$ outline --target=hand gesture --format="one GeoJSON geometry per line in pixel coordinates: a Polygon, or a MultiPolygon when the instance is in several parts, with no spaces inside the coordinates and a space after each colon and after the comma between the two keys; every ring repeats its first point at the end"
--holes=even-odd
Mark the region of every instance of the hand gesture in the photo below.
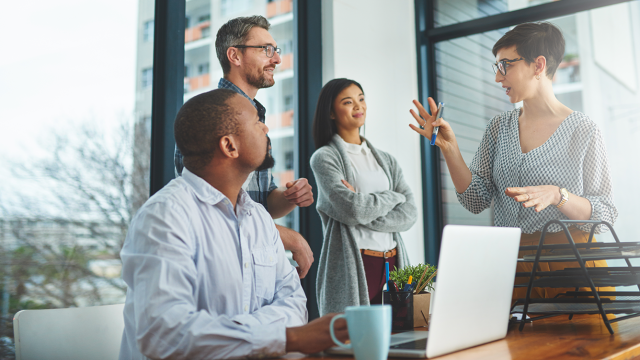
{"type": "Polygon", "coordinates": [[[448,122],[444,121],[443,118],[435,119],[435,115],[437,112],[437,106],[434,100],[429,96],[428,101],[432,116],[430,115],[420,102],[416,100],[412,101],[418,110],[419,114],[417,114],[412,108],[410,112],[420,127],[418,127],[412,124],[409,125],[412,129],[429,140],[431,140],[433,129],[435,126],[439,126],[439,131],[434,144],[443,150],[446,150],[451,147],[455,142],[455,136],[448,122]]]}
{"type": "Polygon", "coordinates": [[[560,202],[559,186],[547,185],[543,185],[541,186],[519,187],[512,187],[505,190],[506,195],[521,203],[525,208],[534,207],[536,212],[540,212],[550,205],[554,206],[560,202]]]}
{"type": "Polygon", "coordinates": [[[303,178],[293,181],[288,182],[285,186],[288,188],[283,193],[284,197],[290,202],[300,207],[307,207],[311,205],[314,201],[313,197],[312,188],[309,184],[307,179],[303,178]]]}

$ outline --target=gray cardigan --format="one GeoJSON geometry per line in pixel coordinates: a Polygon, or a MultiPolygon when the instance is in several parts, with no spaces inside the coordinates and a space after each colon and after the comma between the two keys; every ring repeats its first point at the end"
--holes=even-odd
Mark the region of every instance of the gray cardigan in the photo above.
{"type": "Polygon", "coordinates": [[[323,224],[323,245],[318,264],[317,287],[318,304],[320,316],[332,312],[343,312],[346,306],[361,305],[369,305],[369,298],[365,272],[361,256],[353,234],[355,225],[363,225],[372,230],[384,232],[392,232],[398,251],[397,260],[399,269],[409,264],[405,247],[399,232],[409,230],[417,220],[417,211],[412,193],[404,179],[400,168],[395,158],[385,152],[378,150],[367,140],[368,146],[389,179],[391,190],[368,194],[352,192],[341,183],[342,178],[353,185],[353,169],[345,148],[335,135],[328,144],[315,151],[311,159],[311,167],[318,185],[318,195],[317,208],[323,224]]]}

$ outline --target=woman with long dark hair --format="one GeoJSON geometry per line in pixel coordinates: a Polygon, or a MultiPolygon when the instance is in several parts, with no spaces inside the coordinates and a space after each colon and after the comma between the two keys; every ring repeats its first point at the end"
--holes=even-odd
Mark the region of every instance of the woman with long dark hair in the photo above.
{"type": "Polygon", "coordinates": [[[347,79],[335,79],[328,82],[321,91],[314,116],[313,133],[316,150],[311,159],[311,166],[318,185],[318,196],[317,209],[322,220],[324,240],[319,262],[317,285],[318,303],[320,314],[344,311],[346,306],[380,304],[385,280],[385,263],[389,263],[390,269],[400,268],[408,264],[408,257],[399,232],[408,230],[416,222],[417,212],[412,193],[405,181],[396,159],[387,153],[377,149],[366,139],[360,135],[360,129],[365,123],[367,108],[363,89],[358,82],[347,79]]]}

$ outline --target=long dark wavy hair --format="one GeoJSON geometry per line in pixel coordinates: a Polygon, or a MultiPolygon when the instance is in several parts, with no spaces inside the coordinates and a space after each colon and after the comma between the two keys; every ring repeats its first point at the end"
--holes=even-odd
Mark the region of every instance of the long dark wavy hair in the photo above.
{"type": "Polygon", "coordinates": [[[313,123],[313,137],[316,149],[328,144],[333,136],[337,133],[337,128],[335,120],[331,119],[331,113],[334,101],[342,90],[354,84],[359,87],[364,95],[364,92],[361,85],[356,81],[344,78],[339,78],[332,80],[325,84],[320,93],[315,111],[313,123]]]}

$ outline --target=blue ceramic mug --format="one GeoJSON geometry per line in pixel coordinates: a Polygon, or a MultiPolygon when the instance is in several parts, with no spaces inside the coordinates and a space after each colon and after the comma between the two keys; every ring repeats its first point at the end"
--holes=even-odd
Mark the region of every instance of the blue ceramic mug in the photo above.
{"type": "Polygon", "coordinates": [[[390,305],[373,305],[369,306],[353,306],[347,307],[344,314],[337,315],[331,320],[330,327],[330,334],[334,342],[339,346],[344,348],[353,349],[356,360],[382,360],[387,359],[390,344],[392,312],[390,305]],[[348,331],[351,343],[347,344],[342,343],[335,337],[334,328],[334,322],[341,318],[345,318],[347,322],[348,331]]]}

